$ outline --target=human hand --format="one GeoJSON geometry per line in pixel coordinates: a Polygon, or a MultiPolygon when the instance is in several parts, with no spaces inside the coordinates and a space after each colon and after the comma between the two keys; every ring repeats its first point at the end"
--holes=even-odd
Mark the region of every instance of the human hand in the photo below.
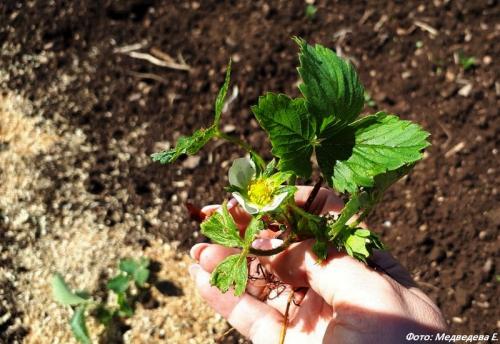
{"type": "MultiPolygon", "coordinates": [[[[227,255],[234,254],[236,250],[213,244],[196,244],[191,250],[191,256],[199,263],[191,266],[189,271],[203,299],[217,312],[227,319],[234,328],[255,343],[278,343],[290,292],[294,292],[288,315],[288,326],[284,343],[402,343],[409,332],[425,334],[446,330],[446,324],[437,306],[420,290],[416,288],[408,272],[387,252],[376,251],[371,258],[376,270],[344,254],[332,249],[326,261],[319,263],[312,250],[312,239],[291,245],[285,252],[269,257],[258,257],[259,263],[286,285],[286,290],[269,290],[261,280],[248,282],[246,294],[236,298],[231,291],[223,294],[215,287],[211,287],[209,281],[211,272],[227,255]]],[[[341,211],[342,203],[330,190],[321,189],[310,208],[310,212],[322,214],[341,211]]],[[[232,201],[230,212],[243,231],[250,218],[232,201]]],[[[258,239],[253,245],[260,249],[269,249],[281,245],[281,240],[272,239],[273,233],[269,232],[267,239],[258,239]]],[[[300,187],[294,198],[299,206],[304,204],[312,188],[300,187]]],[[[216,210],[218,206],[209,206],[201,209],[207,216],[216,210]]]]}

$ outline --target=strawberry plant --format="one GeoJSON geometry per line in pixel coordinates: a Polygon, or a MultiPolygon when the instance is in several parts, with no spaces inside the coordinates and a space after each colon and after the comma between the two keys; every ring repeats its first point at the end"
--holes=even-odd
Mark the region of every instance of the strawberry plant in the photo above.
{"type": "MultiPolygon", "coordinates": [[[[423,151],[429,144],[426,138],[430,135],[418,125],[383,111],[359,117],[365,103],[365,92],[353,65],[339,57],[331,50],[320,45],[311,46],[299,38],[294,38],[300,49],[298,70],[301,80],[299,87],[302,97],[293,99],[283,94],[268,93],[260,97],[251,111],[271,142],[273,159],[267,163],[245,140],[225,134],[220,128],[221,116],[230,78],[231,62],[228,66],[224,83],[216,99],[214,121],[209,127],[196,130],[191,136],[180,138],[173,149],[153,154],[152,159],[161,163],[174,163],[182,154],[194,155],[212,139],[224,139],[236,144],[248,153],[248,157],[236,159],[229,170],[229,185],[227,189],[252,218],[243,236],[229,213],[226,201],[220,209],[201,223],[202,233],[216,243],[240,249],[239,253],[228,257],[219,264],[211,275],[211,283],[224,292],[234,287],[234,295],[241,295],[245,290],[249,277],[247,261],[255,256],[276,254],[285,250],[290,244],[308,239],[316,240],[313,249],[320,261],[327,258],[329,248],[333,247],[365,263],[374,249],[382,249],[383,245],[373,232],[359,225],[380,200],[385,190],[408,172],[423,155],[423,151]],[[294,204],[297,177],[309,179],[315,166],[319,168],[322,178],[332,188],[349,199],[338,217],[318,216],[294,204]],[[252,244],[262,231],[271,226],[277,227],[284,237],[282,246],[269,250],[256,249],[252,244]]],[[[318,182],[312,196],[318,189],[318,182]]]]}
{"type": "Polygon", "coordinates": [[[74,311],[70,321],[70,326],[75,339],[82,344],[90,344],[91,342],[86,323],[86,313],[89,312],[96,318],[96,320],[105,326],[109,326],[115,319],[130,317],[134,314],[134,298],[131,293],[130,287],[134,284],[136,289],[146,288],[145,287],[150,274],[148,259],[142,258],[138,260],[130,259],[122,259],[119,263],[119,271],[117,275],[109,280],[106,285],[108,293],[112,292],[116,301],[116,305],[107,305],[107,296],[103,302],[98,302],[92,299],[89,293],[83,291],[77,292],[73,292],[59,273],[54,274],[51,281],[53,297],[60,304],[66,306],[71,306],[74,311]]]}

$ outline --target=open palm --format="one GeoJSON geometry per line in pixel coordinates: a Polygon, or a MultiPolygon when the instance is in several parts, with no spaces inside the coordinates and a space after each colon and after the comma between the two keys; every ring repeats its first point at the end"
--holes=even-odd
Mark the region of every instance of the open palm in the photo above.
{"type": "MultiPolygon", "coordinates": [[[[222,315],[241,333],[256,343],[278,343],[290,294],[293,290],[288,317],[289,321],[284,343],[402,343],[408,333],[429,333],[444,330],[446,326],[440,311],[424,293],[415,287],[407,271],[386,252],[375,252],[372,259],[375,269],[332,249],[327,260],[319,264],[311,249],[313,242],[308,240],[290,246],[285,252],[269,257],[258,257],[251,268],[251,274],[256,275],[255,266],[259,263],[268,271],[276,276],[285,285],[271,291],[263,280],[249,281],[245,295],[236,298],[231,292],[223,294],[209,283],[210,273],[226,256],[236,253],[234,249],[212,244],[197,244],[191,250],[192,257],[200,263],[190,266],[190,272],[201,295],[215,311],[222,315]]],[[[321,214],[340,211],[343,203],[328,189],[321,189],[310,208],[311,212],[321,214]]],[[[250,218],[233,200],[230,212],[242,231],[250,218]]],[[[275,235],[269,231],[253,244],[259,249],[269,249],[280,245],[280,240],[271,238],[275,235]]],[[[311,187],[300,187],[295,197],[297,205],[303,205],[311,191],[311,187]]],[[[202,211],[209,215],[219,206],[207,206],[202,211]]]]}

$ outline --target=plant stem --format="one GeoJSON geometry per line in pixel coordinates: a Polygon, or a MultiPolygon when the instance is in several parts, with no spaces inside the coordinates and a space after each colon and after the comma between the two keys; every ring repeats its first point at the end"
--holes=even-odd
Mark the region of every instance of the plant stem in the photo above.
{"type": "Polygon", "coordinates": [[[217,137],[224,139],[239,146],[248,152],[253,152],[253,150],[251,146],[249,144],[242,140],[234,136],[231,136],[223,132],[219,131],[217,133],[217,137]]]}
{"type": "Polygon", "coordinates": [[[313,189],[309,196],[308,197],[306,202],[304,206],[304,209],[306,212],[310,210],[310,208],[318,193],[320,189],[323,182],[323,178],[321,176],[320,178],[316,184],[315,184],[313,189]]]}
{"type": "Polygon", "coordinates": [[[220,138],[224,139],[232,143],[237,145],[243,149],[247,152],[253,155],[258,159],[261,166],[265,166],[265,163],[263,158],[246,142],[237,137],[229,135],[219,130],[217,132],[217,137],[220,138]]]}
{"type": "Polygon", "coordinates": [[[369,214],[373,208],[373,205],[371,205],[369,206],[363,210],[363,211],[353,223],[349,225],[349,227],[354,228],[358,226],[369,214]]]}
{"type": "Polygon", "coordinates": [[[331,240],[335,239],[338,235],[343,229],[345,225],[359,210],[366,201],[366,194],[362,193],[354,195],[347,203],[341,212],[340,216],[334,224],[330,227],[329,232],[330,238],[331,240]]]}
{"type": "Polygon", "coordinates": [[[285,240],[282,245],[273,249],[266,250],[258,249],[251,247],[249,249],[249,253],[254,255],[261,256],[271,256],[282,252],[288,248],[291,244],[293,241],[288,239],[290,236],[285,239],[285,240]]]}

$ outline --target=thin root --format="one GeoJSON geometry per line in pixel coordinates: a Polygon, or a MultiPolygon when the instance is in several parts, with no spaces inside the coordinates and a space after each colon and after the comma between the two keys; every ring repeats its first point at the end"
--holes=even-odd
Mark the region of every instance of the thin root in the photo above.
{"type": "Polygon", "coordinates": [[[283,344],[284,342],[288,326],[289,319],[289,312],[291,304],[294,299],[294,291],[292,290],[289,295],[287,302],[286,310],[285,311],[283,323],[280,335],[280,339],[279,344],[283,344]]]}
{"type": "Polygon", "coordinates": [[[232,327],[230,328],[221,335],[215,339],[216,344],[217,343],[220,343],[224,338],[235,330],[235,329],[236,328],[232,327]]]}

